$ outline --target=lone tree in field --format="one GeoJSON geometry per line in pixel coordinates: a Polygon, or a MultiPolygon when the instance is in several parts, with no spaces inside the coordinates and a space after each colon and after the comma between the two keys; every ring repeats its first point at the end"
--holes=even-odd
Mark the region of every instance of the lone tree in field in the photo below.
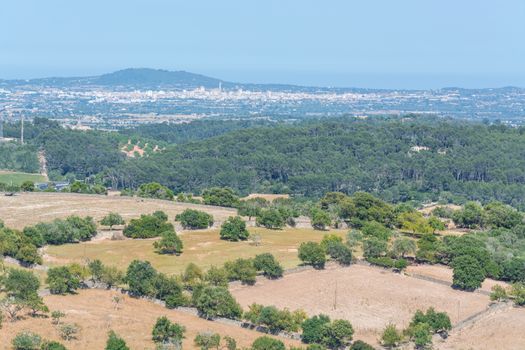
{"type": "Polygon", "coordinates": [[[222,224],[220,232],[220,238],[225,240],[232,241],[240,241],[245,240],[249,237],[249,233],[246,227],[246,224],[239,215],[234,217],[230,217],[222,224]]]}
{"type": "Polygon", "coordinates": [[[181,346],[182,340],[184,339],[185,327],[180,325],[176,323],[172,323],[167,317],[163,316],[158,318],[155,325],[152,331],[152,340],[157,344],[181,346]]]}
{"type": "Polygon", "coordinates": [[[219,349],[220,345],[220,342],[221,338],[219,334],[211,332],[200,332],[194,339],[194,344],[200,348],[202,350],[207,350],[215,348],[215,349],[219,349]]]}
{"type": "Polygon", "coordinates": [[[326,253],[324,248],[319,244],[315,242],[302,242],[299,248],[298,255],[299,258],[304,264],[311,265],[315,268],[319,269],[323,269],[325,265],[326,259],[326,253]]]}
{"type": "Polygon", "coordinates": [[[213,221],[213,216],[205,212],[197,210],[191,209],[186,209],[181,213],[177,215],[175,219],[180,222],[182,226],[186,229],[205,229],[213,225],[214,219],[213,221]]]}
{"type": "Polygon", "coordinates": [[[182,253],[183,243],[174,230],[168,230],[161,234],[162,238],[158,241],[154,242],[153,245],[159,254],[174,254],[178,255],[182,253]]]}
{"type": "Polygon", "coordinates": [[[100,224],[105,226],[109,226],[110,230],[112,230],[113,226],[118,225],[122,225],[125,223],[121,215],[117,213],[112,212],[108,214],[100,221],[100,224]]]}

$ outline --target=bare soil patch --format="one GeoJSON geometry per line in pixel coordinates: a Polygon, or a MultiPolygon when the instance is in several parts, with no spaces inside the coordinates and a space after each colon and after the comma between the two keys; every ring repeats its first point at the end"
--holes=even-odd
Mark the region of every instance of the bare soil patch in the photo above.
{"type": "Polygon", "coordinates": [[[244,308],[254,302],[267,305],[274,305],[281,308],[303,309],[310,315],[324,313],[335,319],[347,319],[352,323],[356,331],[355,339],[361,339],[376,344],[380,333],[388,323],[393,323],[400,327],[406,327],[415,311],[433,306],[437,310],[449,313],[453,324],[485,309],[489,302],[488,296],[475,293],[462,292],[443,285],[406,276],[377,268],[359,265],[353,265],[346,268],[331,266],[324,270],[308,270],[290,274],[278,280],[262,280],[253,286],[245,286],[235,285],[231,287],[232,293],[244,308]]]}
{"type": "MultiPolygon", "coordinates": [[[[112,329],[125,339],[130,349],[155,349],[154,344],[151,340],[151,331],[158,316],[166,316],[172,321],[184,325],[187,331],[183,345],[184,349],[194,349],[193,339],[199,331],[212,331],[235,338],[240,347],[247,347],[258,337],[264,334],[231,325],[227,325],[202,319],[192,315],[169,309],[145,300],[135,299],[125,296],[119,308],[115,309],[112,299],[114,295],[122,295],[114,291],[94,290],[85,290],[76,295],[62,296],[53,295],[44,297],[45,302],[51,310],[59,310],[65,312],[67,316],[62,320],[68,323],[78,323],[82,329],[79,339],[67,342],[60,340],[56,329],[51,322],[51,318],[28,318],[14,323],[7,321],[0,330],[0,349],[4,350],[11,349],[10,345],[14,336],[21,331],[28,330],[39,334],[45,338],[60,341],[69,349],[104,349],[108,331],[112,329]]],[[[281,339],[289,345],[298,345],[297,341],[281,339]]]]}

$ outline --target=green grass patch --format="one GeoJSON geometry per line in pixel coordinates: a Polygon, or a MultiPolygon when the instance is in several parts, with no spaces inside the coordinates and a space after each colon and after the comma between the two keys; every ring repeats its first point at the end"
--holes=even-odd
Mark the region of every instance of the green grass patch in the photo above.
{"type": "Polygon", "coordinates": [[[26,181],[31,181],[36,183],[39,182],[45,182],[46,178],[39,174],[34,174],[19,172],[4,171],[0,171],[0,183],[4,183],[8,185],[12,185],[19,186],[26,181]]]}

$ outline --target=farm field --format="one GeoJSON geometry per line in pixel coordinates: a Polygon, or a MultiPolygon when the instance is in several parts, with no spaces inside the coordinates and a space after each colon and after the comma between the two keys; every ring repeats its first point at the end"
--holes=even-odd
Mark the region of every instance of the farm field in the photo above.
{"type": "MultiPolygon", "coordinates": [[[[116,310],[111,298],[118,292],[101,290],[84,290],[75,295],[62,296],[56,295],[45,296],[44,300],[51,310],[59,310],[65,312],[66,316],[63,321],[69,323],[76,323],[82,327],[79,340],[63,341],[59,339],[57,331],[51,322],[51,318],[29,318],[12,323],[4,322],[3,327],[0,331],[0,350],[10,349],[11,340],[18,333],[25,330],[36,332],[45,338],[61,341],[69,349],[103,349],[107,338],[107,332],[112,329],[125,339],[130,349],[155,349],[154,344],[151,340],[151,331],[158,316],[166,316],[172,321],[186,326],[186,338],[183,343],[183,349],[194,349],[193,339],[198,332],[205,331],[212,331],[235,338],[239,347],[247,347],[258,337],[263,334],[254,331],[243,329],[239,327],[205,320],[192,315],[168,309],[148,301],[124,296],[124,300],[116,310]]],[[[297,341],[281,339],[289,345],[298,345],[297,341]]]]}
{"type": "Polygon", "coordinates": [[[21,193],[11,197],[0,196],[0,218],[5,221],[6,226],[20,229],[28,225],[32,225],[42,221],[50,221],[56,218],[64,218],[71,215],[86,216],[91,216],[97,221],[110,212],[119,212],[126,221],[138,217],[142,214],[148,214],[160,209],[168,214],[170,220],[174,219],[175,215],[188,208],[203,210],[213,215],[218,224],[236,213],[235,209],[175,202],[162,200],[127,197],[64,193],[21,193]]]}
{"type": "Polygon", "coordinates": [[[460,330],[453,330],[445,342],[436,342],[434,348],[442,350],[470,349],[483,350],[503,349],[510,350],[520,350],[524,348],[525,340],[525,313],[523,309],[510,306],[510,309],[499,310],[489,314],[460,330]]]}
{"type": "Polygon", "coordinates": [[[448,312],[453,324],[485,309],[489,303],[489,297],[478,293],[469,293],[455,290],[447,286],[402,275],[378,268],[360,265],[354,265],[345,268],[331,265],[324,270],[308,270],[289,274],[278,280],[260,280],[253,286],[232,285],[230,290],[243,307],[256,303],[281,307],[287,307],[292,310],[303,309],[310,315],[325,314],[334,319],[338,318],[350,320],[356,332],[355,339],[360,339],[376,344],[380,333],[388,323],[393,323],[400,327],[406,327],[415,311],[433,306],[436,310],[448,312]]]}
{"type": "MultiPolygon", "coordinates": [[[[134,259],[149,260],[155,268],[162,272],[170,274],[182,272],[188,263],[192,262],[204,269],[222,264],[227,261],[239,258],[249,258],[261,253],[270,252],[282,263],[285,268],[296,267],[300,262],[297,256],[297,250],[300,243],[306,241],[320,241],[325,233],[311,229],[298,229],[288,228],[281,230],[271,230],[249,226],[249,233],[261,235],[261,243],[258,247],[246,241],[242,242],[230,242],[219,239],[219,229],[185,231],[180,235],[184,245],[184,252],[179,256],[156,254],[153,247],[154,239],[98,240],[77,244],[69,244],[58,246],[47,246],[44,258],[44,263],[49,265],[62,264],[73,262],[82,262],[86,259],[99,259],[106,264],[118,266],[124,268],[134,259]]],[[[332,230],[326,232],[335,233],[344,236],[346,230],[332,230]]]]}
{"type": "Polygon", "coordinates": [[[43,182],[47,180],[43,175],[19,172],[15,172],[0,170],[0,183],[4,183],[9,185],[13,185],[20,186],[23,182],[27,181],[38,182],[43,182]]]}
{"type": "MultiPolygon", "coordinates": [[[[409,274],[413,274],[430,277],[436,279],[448,282],[448,283],[452,284],[453,278],[453,270],[449,267],[442,265],[412,265],[407,267],[406,272],[409,274]]],[[[492,279],[486,278],[482,284],[480,290],[485,292],[490,293],[493,286],[498,285],[505,287],[509,286],[508,284],[502,281],[497,281],[492,279]]]]}

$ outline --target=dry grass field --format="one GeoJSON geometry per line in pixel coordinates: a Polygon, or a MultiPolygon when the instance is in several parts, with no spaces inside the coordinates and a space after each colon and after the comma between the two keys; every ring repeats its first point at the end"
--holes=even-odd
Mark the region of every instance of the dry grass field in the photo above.
{"type": "MultiPolygon", "coordinates": [[[[247,347],[258,337],[264,334],[234,326],[205,320],[189,314],[167,309],[161,306],[145,300],[135,299],[125,296],[119,308],[115,309],[112,299],[118,292],[99,290],[85,290],[76,295],[62,296],[47,296],[43,298],[51,310],[59,310],[65,312],[67,316],[62,320],[67,323],[76,323],[82,327],[79,340],[67,341],[60,340],[56,327],[52,325],[51,318],[28,318],[14,322],[5,322],[0,331],[0,350],[12,349],[10,345],[13,337],[21,331],[27,330],[37,333],[45,338],[60,341],[69,349],[82,350],[104,349],[108,331],[112,329],[124,338],[130,348],[135,350],[144,349],[155,349],[154,344],[151,340],[151,331],[158,316],[166,316],[172,321],[186,326],[186,338],[183,344],[184,349],[194,349],[193,339],[198,332],[205,331],[217,332],[223,336],[228,335],[235,339],[240,347],[247,347]]],[[[299,342],[281,339],[289,345],[298,345],[299,342]]]]}
{"type": "Polygon", "coordinates": [[[356,339],[361,339],[376,344],[380,333],[388,323],[393,323],[400,327],[406,327],[415,311],[433,306],[436,310],[448,312],[453,323],[460,321],[477,312],[484,310],[490,302],[487,295],[457,291],[447,286],[402,275],[378,268],[356,265],[345,268],[332,265],[324,270],[308,270],[290,274],[279,280],[262,280],[253,286],[235,285],[231,287],[232,293],[244,308],[254,302],[262,304],[304,310],[310,315],[324,313],[335,319],[339,318],[351,321],[356,331],[356,339]]]}
{"type": "MultiPolygon", "coordinates": [[[[44,258],[45,264],[52,265],[98,259],[107,264],[124,268],[134,259],[148,260],[159,270],[168,274],[179,273],[184,270],[187,264],[192,262],[204,269],[220,265],[229,260],[252,257],[259,253],[270,252],[287,268],[296,267],[300,262],[297,256],[297,250],[300,243],[306,241],[320,241],[325,233],[311,229],[298,229],[288,228],[281,230],[270,230],[262,228],[250,227],[249,232],[261,236],[261,243],[258,247],[247,242],[230,242],[219,239],[219,229],[185,231],[181,235],[184,245],[184,252],[179,256],[163,255],[155,253],[153,246],[154,239],[129,239],[116,241],[108,240],[99,240],[77,244],[69,244],[58,246],[47,246],[44,258]]],[[[341,230],[332,230],[327,232],[344,235],[347,231],[341,230]]]]}
{"type": "Polygon", "coordinates": [[[175,202],[162,200],[126,197],[64,193],[21,193],[11,197],[0,196],[0,219],[4,221],[6,226],[20,229],[28,225],[32,225],[42,221],[50,221],[56,218],[64,218],[70,215],[91,216],[97,221],[110,212],[119,212],[126,221],[133,218],[159,210],[165,211],[171,220],[186,208],[192,208],[202,210],[212,214],[218,223],[237,213],[235,209],[175,202]]]}
{"type": "MultiPolygon", "coordinates": [[[[415,274],[419,275],[426,276],[451,283],[453,279],[453,270],[447,266],[441,265],[413,265],[407,267],[406,272],[409,274],[415,274]]],[[[505,287],[509,286],[507,283],[487,278],[483,283],[480,289],[486,292],[490,292],[494,285],[499,285],[505,287]]]]}
{"type": "Polygon", "coordinates": [[[456,350],[460,349],[471,350],[492,350],[496,349],[515,350],[521,350],[525,348],[525,310],[522,308],[512,308],[510,309],[497,311],[486,316],[469,326],[457,331],[452,331],[446,341],[435,344],[434,348],[442,350],[456,350]]]}
{"type": "Polygon", "coordinates": [[[271,202],[272,201],[276,199],[282,198],[285,199],[289,198],[290,196],[286,194],[265,194],[257,193],[253,193],[241,199],[245,200],[257,198],[261,198],[271,202]]]}

